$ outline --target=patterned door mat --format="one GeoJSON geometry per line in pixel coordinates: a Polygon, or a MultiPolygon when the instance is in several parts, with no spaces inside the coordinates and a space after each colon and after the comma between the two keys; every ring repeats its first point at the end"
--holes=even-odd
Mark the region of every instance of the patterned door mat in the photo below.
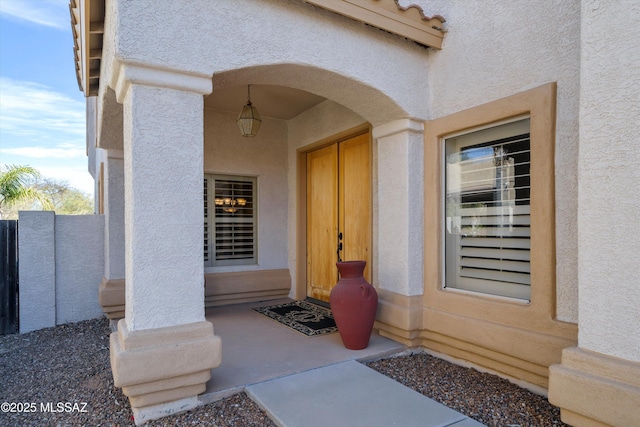
{"type": "Polygon", "coordinates": [[[294,302],[264,307],[256,307],[251,309],[262,314],[307,336],[317,336],[337,332],[337,328],[331,310],[305,301],[294,301],[294,302]]]}

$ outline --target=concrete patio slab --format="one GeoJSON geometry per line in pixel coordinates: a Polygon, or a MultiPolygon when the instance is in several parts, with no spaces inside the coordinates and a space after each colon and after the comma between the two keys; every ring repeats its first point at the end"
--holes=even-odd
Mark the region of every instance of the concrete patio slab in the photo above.
{"type": "Polygon", "coordinates": [[[355,361],[347,361],[252,385],[246,388],[247,394],[263,408],[277,425],[283,427],[324,427],[328,426],[373,427],[403,426],[440,427],[450,426],[461,427],[481,427],[481,424],[355,361]]]}
{"type": "Polygon", "coordinates": [[[206,311],[207,320],[213,322],[215,334],[222,338],[222,364],[213,371],[205,393],[199,396],[200,403],[208,403],[241,391],[249,385],[349,360],[371,360],[380,358],[406,350],[406,346],[373,333],[368,348],[361,350],[349,350],[344,347],[338,333],[312,337],[308,337],[252,310],[252,307],[273,305],[291,301],[287,299],[209,308],[206,311]]]}

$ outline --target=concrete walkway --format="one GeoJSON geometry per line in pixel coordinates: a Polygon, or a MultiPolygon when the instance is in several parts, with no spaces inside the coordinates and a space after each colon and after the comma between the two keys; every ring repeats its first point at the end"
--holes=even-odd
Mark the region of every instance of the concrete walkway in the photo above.
{"type": "Polygon", "coordinates": [[[280,427],[337,427],[341,426],[358,427],[418,426],[429,427],[445,426],[464,427],[481,427],[481,424],[355,361],[348,361],[246,387],[247,394],[267,412],[272,420],[280,427]]]}
{"type": "Polygon", "coordinates": [[[266,411],[276,424],[287,427],[396,426],[435,426],[476,427],[480,424],[414,391],[358,362],[383,358],[406,350],[405,346],[374,333],[366,349],[355,351],[344,348],[338,333],[315,337],[307,337],[252,310],[252,307],[278,304],[287,301],[279,300],[258,303],[210,308],[206,310],[207,319],[213,323],[216,334],[222,338],[222,365],[213,371],[205,393],[199,397],[202,404],[212,402],[243,390],[266,411]]]}

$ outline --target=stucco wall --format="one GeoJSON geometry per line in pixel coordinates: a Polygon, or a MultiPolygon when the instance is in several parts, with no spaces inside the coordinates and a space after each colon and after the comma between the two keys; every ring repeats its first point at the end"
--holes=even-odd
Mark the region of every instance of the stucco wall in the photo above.
{"type": "Polygon", "coordinates": [[[23,333],[56,325],[55,266],[55,214],[52,212],[20,211],[19,216],[19,317],[20,332],[23,333]]]}
{"type": "Polygon", "coordinates": [[[55,220],[55,242],[56,248],[55,259],[56,301],[56,323],[60,324],[101,317],[103,313],[98,301],[98,294],[97,289],[102,278],[104,266],[103,237],[104,216],[94,215],[56,215],[55,220]]]}
{"type": "Polygon", "coordinates": [[[134,331],[204,321],[204,257],[202,249],[203,218],[202,177],[203,141],[203,99],[201,93],[137,84],[131,84],[118,94],[123,97],[125,225],[125,321],[129,330],[134,331]]]}
{"type": "Polygon", "coordinates": [[[204,272],[239,271],[250,269],[272,269],[287,268],[287,224],[288,220],[287,143],[287,122],[280,120],[275,120],[264,117],[258,136],[252,138],[242,137],[236,123],[237,112],[227,112],[206,109],[204,129],[204,172],[208,173],[251,176],[257,177],[258,197],[258,265],[248,266],[208,267],[204,272]]]}
{"type": "Polygon", "coordinates": [[[97,109],[97,97],[88,97],[86,100],[86,112],[85,110],[86,118],[86,150],[89,161],[88,162],[88,170],[92,177],[97,180],[97,172],[100,170],[95,167],[99,164],[96,160],[96,149],[97,109]]]}
{"type": "MultiPolygon", "coordinates": [[[[114,88],[120,61],[150,64],[154,67],[182,70],[190,74],[208,76],[230,70],[272,64],[293,64],[302,68],[310,66],[303,74],[300,68],[292,75],[279,69],[272,74],[259,69],[252,84],[281,84],[320,94],[356,111],[375,125],[389,120],[408,116],[427,118],[429,104],[423,101],[427,94],[427,63],[424,47],[297,0],[240,0],[216,2],[214,8],[209,0],[193,0],[187,6],[181,2],[169,2],[158,8],[156,0],[127,1],[115,0],[107,3],[107,32],[105,52],[114,52],[117,60],[110,54],[104,56],[104,78],[114,88]],[[314,73],[314,67],[329,70],[333,75],[314,73]]],[[[232,79],[215,82],[221,88],[225,85],[246,84],[246,80],[238,83],[232,79]]]]}
{"type": "Polygon", "coordinates": [[[20,332],[23,333],[60,324],[101,317],[103,313],[98,302],[98,288],[103,272],[103,217],[90,215],[82,216],[57,216],[51,211],[22,211],[19,215],[20,332]]]}
{"type": "Polygon", "coordinates": [[[132,2],[116,0],[108,3],[103,72],[113,88],[122,62],[143,63],[155,69],[175,69],[199,76],[213,76],[214,88],[241,84],[281,84],[320,94],[351,109],[375,126],[400,118],[432,119],[552,81],[558,81],[558,101],[556,159],[557,315],[560,320],[577,322],[577,182],[580,8],[579,0],[532,1],[507,3],[497,0],[479,2],[435,0],[400,1],[404,4],[418,3],[428,15],[441,14],[447,19],[447,32],[442,51],[428,50],[404,39],[341,17],[297,0],[240,0],[216,3],[215,8],[206,0],[192,1],[187,9],[178,1],[159,9],[152,0],[132,2]]]}
{"type": "Polygon", "coordinates": [[[580,204],[579,216],[580,316],[579,347],[640,362],[639,326],[640,322],[640,262],[640,220],[640,199],[629,192],[640,183],[640,149],[638,145],[638,132],[640,125],[640,52],[636,41],[640,40],[640,3],[632,0],[613,2],[584,0],[581,5],[583,18],[581,51],[582,55],[580,114],[580,204]],[[611,32],[609,24],[614,21],[619,31],[611,32]]]}
{"type": "Polygon", "coordinates": [[[105,257],[104,274],[106,279],[121,279],[125,277],[125,235],[124,212],[124,167],[123,152],[120,150],[98,150],[103,154],[104,168],[104,210],[105,222],[104,245],[105,257]]]}
{"type": "Polygon", "coordinates": [[[578,148],[578,108],[580,77],[580,0],[527,1],[509,2],[498,0],[483,1],[451,0],[402,0],[401,4],[415,3],[422,6],[428,15],[439,14],[445,17],[447,31],[441,51],[429,50],[429,66],[431,119],[437,118],[551,82],[557,82],[556,187],[557,316],[560,320],[578,322],[577,243],[577,170],[578,148]]]}
{"type": "Polygon", "coordinates": [[[424,150],[423,122],[400,120],[373,129],[373,136],[376,140],[377,152],[377,183],[376,187],[377,197],[380,202],[377,210],[378,216],[377,242],[378,266],[377,284],[380,288],[405,296],[423,295],[424,289],[423,206],[424,196],[424,150]]]}

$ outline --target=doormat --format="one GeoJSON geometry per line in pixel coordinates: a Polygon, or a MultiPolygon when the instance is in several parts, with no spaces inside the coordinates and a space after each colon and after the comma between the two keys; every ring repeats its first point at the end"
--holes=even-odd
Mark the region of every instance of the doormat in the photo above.
{"type": "Polygon", "coordinates": [[[307,336],[317,336],[337,332],[337,328],[331,310],[305,301],[294,301],[294,302],[264,307],[256,307],[251,309],[262,314],[307,336]]]}

